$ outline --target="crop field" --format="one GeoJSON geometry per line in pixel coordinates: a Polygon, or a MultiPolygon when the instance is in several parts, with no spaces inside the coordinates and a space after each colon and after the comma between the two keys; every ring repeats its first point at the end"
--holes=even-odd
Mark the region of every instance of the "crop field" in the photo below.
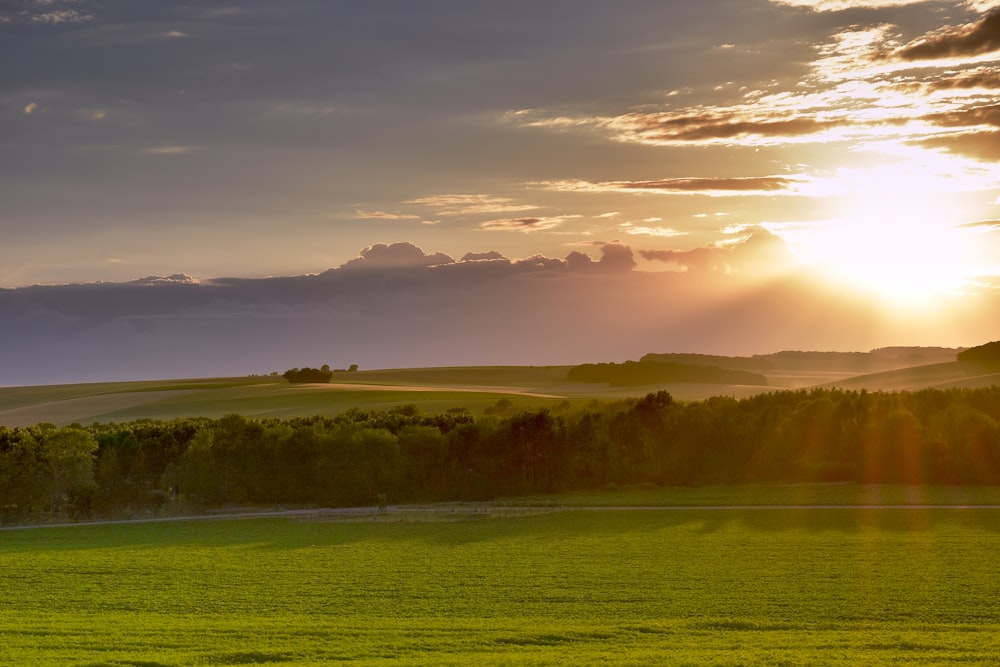
{"type": "Polygon", "coordinates": [[[0,665],[315,665],[348,662],[367,665],[652,664],[725,665],[996,664],[1000,658],[1000,509],[721,509],[565,511],[519,516],[457,513],[452,520],[416,521],[391,513],[361,521],[265,519],[28,529],[0,532],[0,665]]]}
{"type": "Polygon", "coordinates": [[[856,371],[826,367],[818,362],[816,367],[800,364],[772,369],[765,372],[767,385],[747,385],[680,382],[634,386],[613,386],[603,383],[584,383],[567,381],[568,366],[495,366],[365,370],[349,373],[336,373],[329,384],[290,385],[277,375],[18,387],[0,387],[0,425],[12,427],[48,422],[60,425],[194,417],[217,418],[234,412],[249,417],[335,416],[355,407],[362,409],[388,409],[403,404],[412,404],[432,414],[462,407],[478,415],[501,399],[511,400],[519,408],[552,407],[567,400],[572,405],[584,405],[593,400],[612,400],[641,396],[660,390],[667,391],[678,401],[699,401],[716,395],[743,398],[770,391],[821,386],[874,391],[909,391],[923,388],[984,387],[1000,383],[1000,374],[974,364],[940,363],[855,375],[856,371]]]}

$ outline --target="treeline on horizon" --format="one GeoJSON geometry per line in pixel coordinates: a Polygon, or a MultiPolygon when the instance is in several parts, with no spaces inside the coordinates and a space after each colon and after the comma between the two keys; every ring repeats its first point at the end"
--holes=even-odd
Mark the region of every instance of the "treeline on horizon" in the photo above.
{"type": "Polygon", "coordinates": [[[0,517],[5,522],[118,516],[244,504],[355,506],[380,503],[474,500],[644,483],[659,485],[821,482],[968,484],[1000,484],[1000,387],[976,389],[925,390],[909,393],[872,393],[825,389],[773,392],[739,400],[723,397],[681,404],[664,391],[614,403],[592,403],[583,408],[534,409],[475,417],[466,410],[424,415],[412,405],[385,411],[352,410],[335,418],[251,419],[241,416],[98,424],[58,428],[50,424],[0,429],[0,517]]]}

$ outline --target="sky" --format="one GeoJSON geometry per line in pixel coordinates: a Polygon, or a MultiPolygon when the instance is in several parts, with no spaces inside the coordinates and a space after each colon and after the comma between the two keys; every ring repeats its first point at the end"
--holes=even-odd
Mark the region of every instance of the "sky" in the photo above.
{"type": "Polygon", "coordinates": [[[989,0],[633,0],[377,1],[306,0],[170,3],[149,0],[6,0],[0,4],[0,274],[0,385],[262,373],[323,364],[369,368],[481,364],[559,364],[634,359],[648,352],[767,353],[785,349],[863,350],[890,345],[972,346],[1000,337],[1000,2],[989,0]]]}

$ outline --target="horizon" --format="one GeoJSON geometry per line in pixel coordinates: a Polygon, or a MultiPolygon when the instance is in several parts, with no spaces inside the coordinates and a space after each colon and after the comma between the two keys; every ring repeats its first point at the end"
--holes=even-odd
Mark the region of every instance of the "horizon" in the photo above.
{"type": "Polygon", "coordinates": [[[676,352],[744,356],[780,350],[866,351],[882,347],[971,347],[996,339],[1000,296],[1000,2],[985,0],[723,0],[683,3],[582,0],[572,5],[519,0],[489,7],[450,0],[378,3],[249,0],[194,7],[122,0],[18,0],[0,11],[0,55],[16,63],[0,93],[0,387],[165,377],[216,377],[265,373],[304,364],[382,368],[499,365],[564,365],[634,359],[646,353],[676,352]]]}

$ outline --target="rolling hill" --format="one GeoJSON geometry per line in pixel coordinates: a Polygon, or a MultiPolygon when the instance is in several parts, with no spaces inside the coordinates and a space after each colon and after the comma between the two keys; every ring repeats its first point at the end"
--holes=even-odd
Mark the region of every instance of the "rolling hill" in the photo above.
{"type": "Polygon", "coordinates": [[[519,407],[552,407],[583,404],[593,400],[616,400],[662,390],[670,392],[677,401],[701,400],[718,394],[740,398],[771,391],[817,387],[878,391],[909,391],[927,388],[978,387],[1000,384],[1000,368],[988,363],[955,360],[957,350],[945,348],[884,348],[867,353],[786,352],[750,357],[722,357],[707,355],[646,355],[646,360],[706,367],[705,377],[634,386],[568,380],[570,366],[516,366],[450,367],[372,370],[335,374],[332,383],[291,385],[277,376],[257,376],[0,388],[0,425],[12,427],[48,422],[58,425],[188,417],[218,417],[236,412],[251,417],[285,417],[339,414],[353,408],[383,410],[410,403],[429,413],[463,408],[479,414],[505,400],[519,407]],[[750,369],[766,379],[766,384],[720,380],[718,369],[750,369]]]}

